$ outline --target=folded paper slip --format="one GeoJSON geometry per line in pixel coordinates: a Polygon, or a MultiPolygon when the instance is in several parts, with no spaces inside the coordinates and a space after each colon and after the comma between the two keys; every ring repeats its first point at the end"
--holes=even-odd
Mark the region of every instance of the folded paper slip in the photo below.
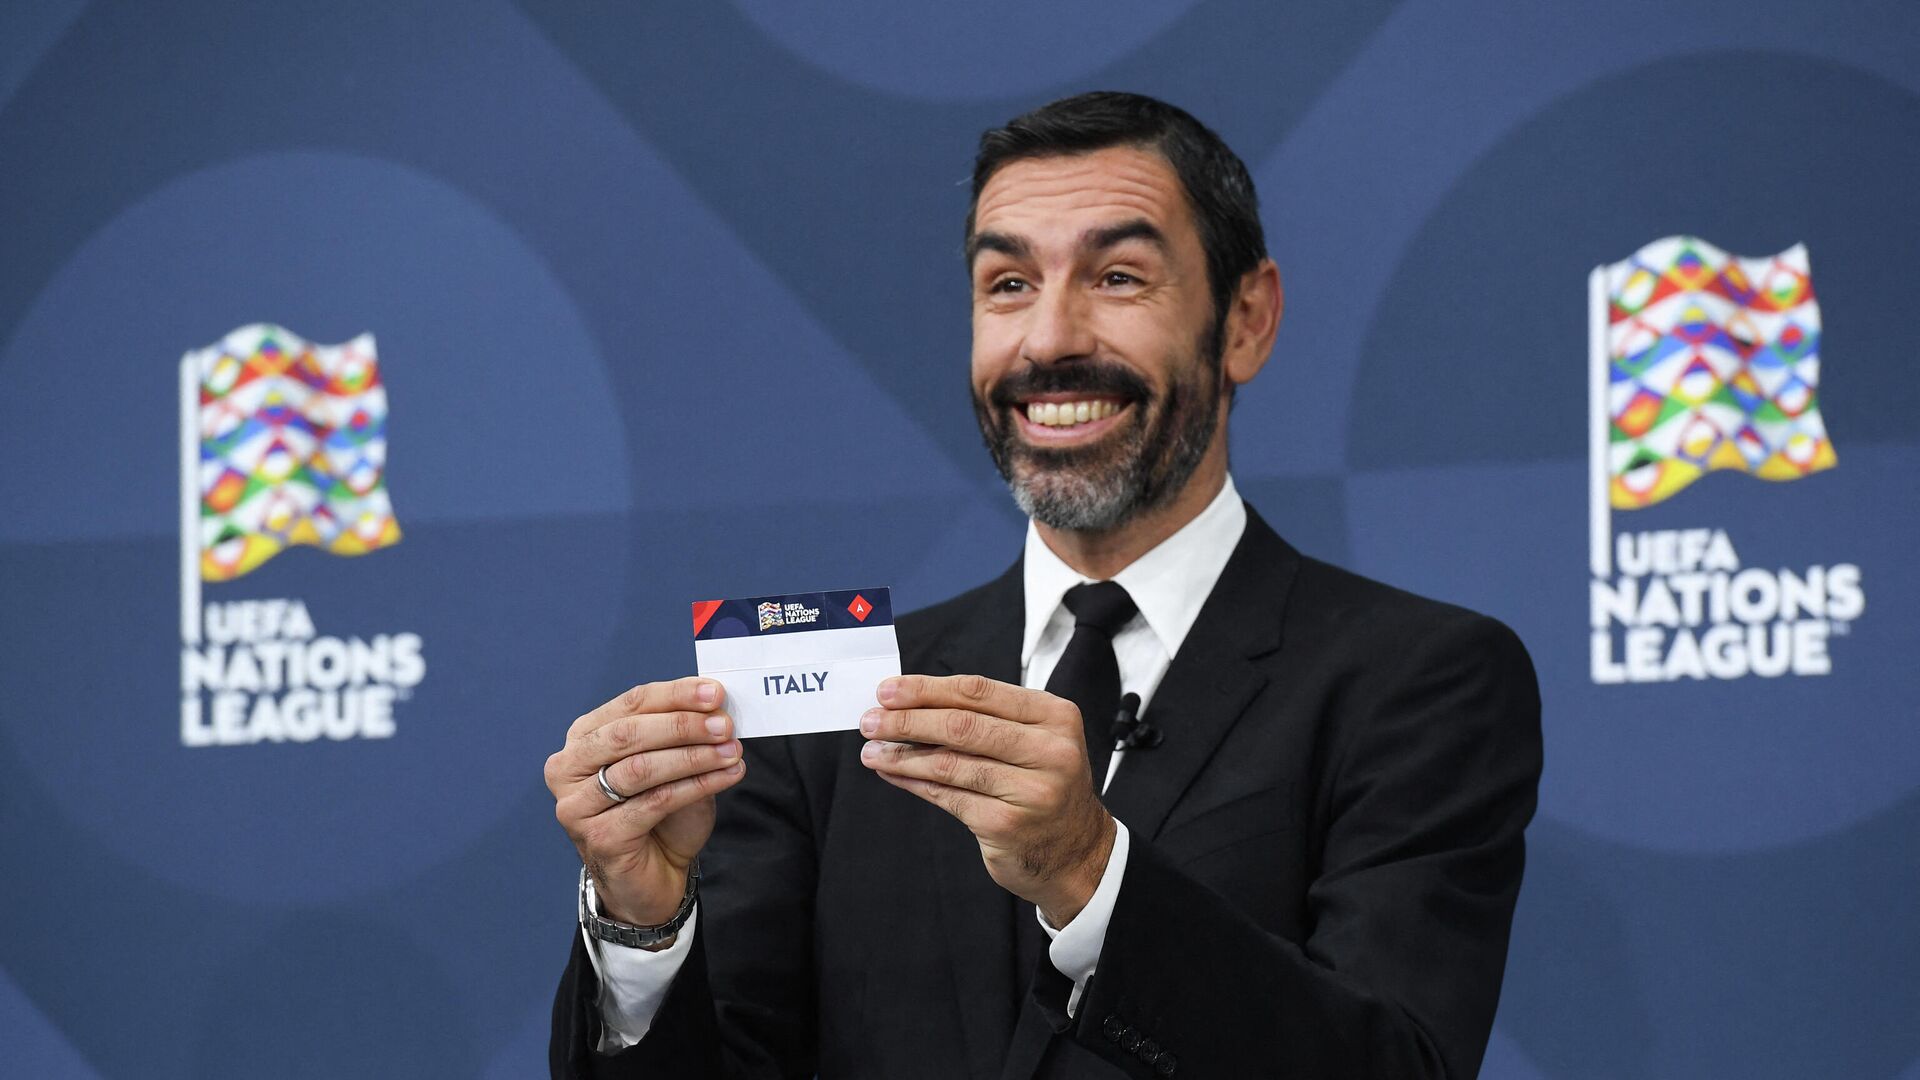
{"type": "Polygon", "coordinates": [[[889,588],[788,594],[695,602],[692,606],[697,671],[726,687],[724,710],[733,718],[738,738],[857,729],[860,715],[877,703],[875,694],[879,681],[901,673],[889,588]]]}

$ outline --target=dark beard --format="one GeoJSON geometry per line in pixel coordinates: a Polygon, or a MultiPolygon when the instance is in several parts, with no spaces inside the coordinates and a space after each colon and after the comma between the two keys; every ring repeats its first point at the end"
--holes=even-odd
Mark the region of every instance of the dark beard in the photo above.
{"type": "Polygon", "coordinates": [[[1105,533],[1171,501],[1185,486],[1212,444],[1216,431],[1222,343],[1212,327],[1196,345],[1202,362],[1192,366],[1191,377],[1175,379],[1157,403],[1145,381],[1129,369],[1097,360],[1028,367],[993,388],[990,405],[974,397],[975,414],[990,455],[1021,509],[1036,522],[1061,530],[1105,533]],[[1021,441],[1010,413],[1024,396],[1056,392],[1118,398],[1130,405],[1124,427],[1091,447],[1060,449],[1030,446],[1021,441]]]}

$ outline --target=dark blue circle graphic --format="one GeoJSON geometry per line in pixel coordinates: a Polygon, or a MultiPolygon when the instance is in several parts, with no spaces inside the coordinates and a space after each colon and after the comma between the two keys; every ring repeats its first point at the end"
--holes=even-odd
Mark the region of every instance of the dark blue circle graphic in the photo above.
{"type": "Polygon", "coordinates": [[[123,212],[78,249],[37,299],[0,358],[15,399],[0,449],[29,465],[0,479],[10,507],[0,538],[42,625],[0,659],[11,702],[0,730],[66,814],[123,859],[190,889],[237,899],[318,903],[393,883],[462,848],[516,812],[576,702],[554,700],[552,686],[591,686],[608,639],[620,589],[630,491],[624,438],[595,341],[551,272],[497,217],[446,183],[389,161],[311,151],[244,158],[182,177],[123,212]],[[373,333],[389,401],[387,486],[403,537],[395,546],[350,559],[295,545],[238,580],[201,584],[205,603],[297,599],[320,639],[418,635],[425,677],[398,676],[390,736],[201,747],[182,746],[181,515],[180,356],[254,322],[272,322],[321,345],[373,333]],[[613,568],[608,581],[578,571],[594,565],[613,568]]]}
{"type": "Polygon", "coordinates": [[[882,0],[834,5],[831,9],[761,0],[734,0],[735,6],[766,34],[806,61],[850,83],[897,96],[944,101],[1004,98],[1029,94],[1083,78],[1153,40],[1194,6],[1195,0],[1126,0],[1102,3],[1074,2],[1053,5],[1046,19],[1035,20],[1030,5],[993,1],[959,5],[902,6],[882,0]]]}
{"type": "Polygon", "coordinates": [[[1920,669],[1905,661],[1920,645],[1909,611],[1920,598],[1920,580],[1905,541],[1920,524],[1911,481],[1920,459],[1920,384],[1911,378],[1906,277],[1889,271],[1920,251],[1920,115],[1913,93],[1855,69],[1805,55],[1732,51],[1650,62],[1566,96],[1509,134],[1459,180],[1408,246],[1370,324],[1351,413],[1349,505],[1358,568],[1507,618],[1530,645],[1542,676],[1549,757],[1542,814],[1631,845],[1690,851],[1771,847],[1844,828],[1885,809],[1920,785],[1920,752],[1906,702],[1920,695],[1920,669]],[[1824,323],[1820,401],[1839,467],[1789,484],[1717,472],[1655,507],[1611,513],[1611,532],[1724,528],[1743,566],[1778,569],[1849,564],[1860,566],[1867,610],[1830,640],[1831,675],[1596,686],[1589,672],[1586,273],[1668,235],[1692,234],[1741,256],[1767,256],[1806,243],[1824,323]]]}

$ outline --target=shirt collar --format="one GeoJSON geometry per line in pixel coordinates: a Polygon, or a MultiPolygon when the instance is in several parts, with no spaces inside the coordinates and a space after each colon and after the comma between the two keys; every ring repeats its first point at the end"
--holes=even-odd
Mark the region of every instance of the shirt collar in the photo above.
{"type": "MultiPolygon", "coordinates": [[[[1127,589],[1140,613],[1169,656],[1176,655],[1244,531],[1248,514],[1229,474],[1221,490],[1205,509],[1171,536],[1120,571],[1113,579],[1127,589]]],[[[1023,667],[1030,661],[1042,634],[1061,604],[1067,590],[1088,580],[1066,564],[1048,547],[1030,520],[1024,550],[1025,623],[1021,657],[1023,667]]]]}

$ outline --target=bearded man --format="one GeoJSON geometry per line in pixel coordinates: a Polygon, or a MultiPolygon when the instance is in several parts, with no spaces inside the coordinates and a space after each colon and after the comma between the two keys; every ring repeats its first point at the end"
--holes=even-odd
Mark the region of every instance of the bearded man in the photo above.
{"type": "Polygon", "coordinates": [[[639,686],[577,720],[545,769],[559,819],[584,858],[582,927],[556,999],[551,1058],[554,1076],[839,1078],[1462,1077],[1477,1073],[1495,1010],[1541,763],[1537,685],[1523,646],[1497,621],[1382,586],[1297,553],[1239,498],[1229,475],[1227,428],[1235,390],[1265,365],[1283,305],[1246,168],[1214,133],[1177,108],[1134,94],[1094,93],[1052,103],[982,136],[965,239],[972,298],[972,402],[990,453],[1031,522],[1021,558],[999,579],[898,623],[904,676],[883,682],[858,732],[765,739],[743,752],[718,684],[695,678],[639,686]]]}

